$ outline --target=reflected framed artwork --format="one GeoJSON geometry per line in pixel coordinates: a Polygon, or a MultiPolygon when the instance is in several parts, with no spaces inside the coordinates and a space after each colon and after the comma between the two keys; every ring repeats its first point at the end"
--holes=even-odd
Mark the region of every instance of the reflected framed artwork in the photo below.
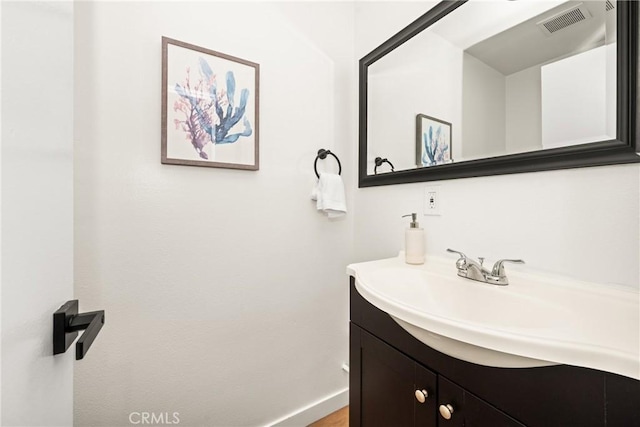
{"type": "Polygon", "coordinates": [[[432,117],[422,114],[417,114],[416,119],[416,163],[418,167],[425,167],[451,163],[452,161],[451,149],[452,139],[452,127],[451,123],[432,117]]]}
{"type": "Polygon", "coordinates": [[[232,56],[162,36],[162,76],[161,163],[168,164],[228,168],[234,169],[259,170],[259,64],[232,56]]]}

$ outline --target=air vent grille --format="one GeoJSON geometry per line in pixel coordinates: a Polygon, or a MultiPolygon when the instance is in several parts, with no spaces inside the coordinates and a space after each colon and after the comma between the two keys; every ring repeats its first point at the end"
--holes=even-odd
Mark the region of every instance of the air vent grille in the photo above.
{"type": "Polygon", "coordinates": [[[615,7],[613,3],[609,0],[607,0],[606,3],[606,11],[609,11],[614,9],[615,7]]]}
{"type": "Polygon", "coordinates": [[[580,5],[572,7],[572,8],[559,13],[542,21],[537,24],[545,34],[550,35],[577,23],[591,18],[591,15],[586,7],[581,3],[580,5]]]}

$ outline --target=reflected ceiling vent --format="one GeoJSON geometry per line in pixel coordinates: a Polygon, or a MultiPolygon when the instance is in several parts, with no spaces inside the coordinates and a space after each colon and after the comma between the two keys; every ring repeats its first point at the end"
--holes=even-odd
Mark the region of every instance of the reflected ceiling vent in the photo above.
{"type": "Polygon", "coordinates": [[[612,10],[616,7],[615,6],[610,0],[607,0],[606,3],[606,10],[607,12],[612,10]]]}
{"type": "Polygon", "coordinates": [[[591,18],[592,16],[584,4],[581,3],[576,6],[574,6],[537,23],[538,27],[547,35],[551,35],[556,32],[557,32],[577,23],[591,18]]]}

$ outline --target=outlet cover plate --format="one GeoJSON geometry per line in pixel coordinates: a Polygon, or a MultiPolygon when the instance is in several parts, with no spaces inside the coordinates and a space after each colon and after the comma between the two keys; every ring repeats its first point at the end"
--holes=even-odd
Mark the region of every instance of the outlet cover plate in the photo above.
{"type": "Polygon", "coordinates": [[[442,190],[441,186],[430,186],[424,188],[424,216],[441,216],[442,198],[442,190]]]}

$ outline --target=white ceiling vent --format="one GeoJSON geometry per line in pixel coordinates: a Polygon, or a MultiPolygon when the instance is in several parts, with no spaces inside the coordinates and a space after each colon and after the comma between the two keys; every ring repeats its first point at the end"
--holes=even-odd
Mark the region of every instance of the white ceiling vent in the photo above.
{"type": "Polygon", "coordinates": [[[614,9],[615,7],[615,6],[612,1],[608,0],[606,0],[606,10],[607,12],[614,9]]]}
{"type": "Polygon", "coordinates": [[[592,16],[587,8],[581,2],[580,4],[565,10],[541,21],[537,23],[538,27],[547,35],[551,35],[556,32],[566,28],[577,23],[591,18],[592,16]]]}

